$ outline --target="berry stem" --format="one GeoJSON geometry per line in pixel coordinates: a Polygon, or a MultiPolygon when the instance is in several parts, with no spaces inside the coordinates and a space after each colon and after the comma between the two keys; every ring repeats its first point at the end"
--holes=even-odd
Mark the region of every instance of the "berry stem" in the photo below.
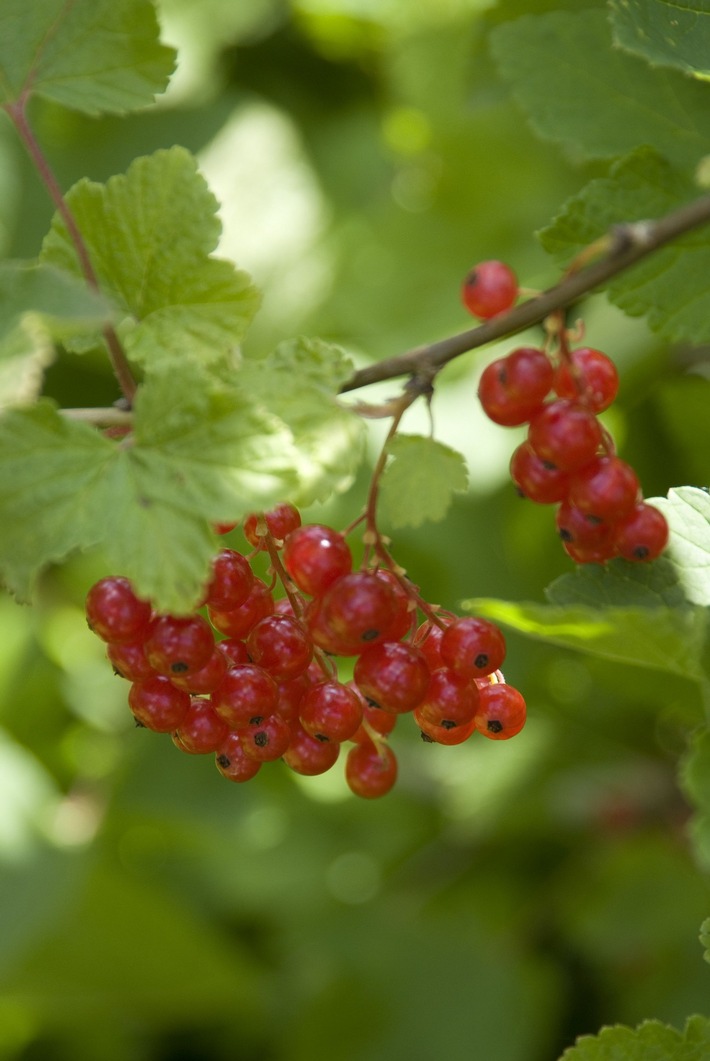
{"type": "Polygon", "coordinates": [[[710,195],[704,195],[658,219],[618,224],[580,253],[562,280],[555,286],[472,329],[376,362],[356,372],[341,388],[341,394],[373,383],[406,375],[433,377],[444,365],[462,354],[498,339],[513,335],[543,321],[555,311],[571,304],[652,253],[688,232],[710,222],[710,195]]]}
{"type": "MultiPolygon", "coordinates": [[[[14,103],[5,104],[5,109],[14,125],[51,199],[64,222],[78,258],[80,267],[89,287],[96,292],[100,291],[99,283],[85,242],[72,212],[65,201],[62,190],[46,157],[42,151],[29,123],[26,112],[27,96],[23,95],[14,103]]],[[[107,322],[102,329],[112,367],[122,392],[128,402],[132,405],[137,387],[118,335],[111,324],[107,322]]]]}

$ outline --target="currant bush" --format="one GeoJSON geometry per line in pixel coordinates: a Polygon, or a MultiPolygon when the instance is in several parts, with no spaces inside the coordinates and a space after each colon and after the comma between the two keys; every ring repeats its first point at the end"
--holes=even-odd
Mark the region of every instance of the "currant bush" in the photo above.
{"type": "MultiPolygon", "coordinates": [[[[279,759],[295,773],[313,777],[334,767],[345,744],[345,780],[353,793],[369,800],[389,793],[397,778],[398,764],[388,739],[401,715],[411,714],[425,741],[448,745],[462,744],[479,730],[490,736],[520,728],[520,694],[505,702],[503,693],[487,708],[488,730],[479,717],[489,686],[503,689],[501,671],[506,643],[498,626],[482,618],[453,616],[427,603],[394,562],[385,567],[375,553],[355,572],[346,536],[322,524],[302,524],[299,512],[290,504],[245,518],[242,529],[253,551],[248,557],[230,548],[218,551],[201,604],[191,616],[156,615],[150,603],[140,600],[126,577],[104,578],[89,590],[85,606],[90,627],[107,642],[107,656],[117,674],[131,683],[127,702],[139,727],[170,734],[176,748],[189,755],[214,754],[217,769],[227,779],[241,784],[255,777],[264,763],[279,759]],[[251,562],[269,553],[269,583],[256,575],[251,562]],[[339,680],[337,657],[352,659],[353,680],[339,680]],[[286,595],[275,601],[275,586],[279,581],[286,595]]],[[[641,514],[626,530],[627,550],[640,549],[653,534],[641,514]]]]}

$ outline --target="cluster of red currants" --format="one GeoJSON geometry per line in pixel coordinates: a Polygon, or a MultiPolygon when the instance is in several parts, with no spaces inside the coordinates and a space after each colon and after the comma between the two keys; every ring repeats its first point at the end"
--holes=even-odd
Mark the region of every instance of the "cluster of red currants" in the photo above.
{"type": "Polygon", "coordinates": [[[104,577],[89,590],[86,601],[87,624],[107,645],[107,655],[117,674],[131,682],[127,701],[138,725],[171,735],[177,748],[191,754],[214,753],[218,770],[235,783],[252,779],[265,762],[281,759],[298,774],[316,775],[331,769],[348,741],[344,775],[352,792],[367,799],[382,796],[395,784],[398,762],[387,740],[401,714],[412,713],[424,740],[450,745],[461,743],[477,731],[496,741],[514,736],[525,724],[526,705],[519,691],[506,683],[500,670],[505,654],[505,641],[497,625],[478,617],[456,617],[429,607],[404,575],[385,566],[356,570],[345,536],[322,524],[302,524],[296,508],[284,503],[268,513],[248,516],[242,529],[253,550],[249,557],[226,547],[217,554],[201,608],[188,616],[156,614],[148,601],[138,598],[128,578],[104,577]],[[255,575],[250,560],[268,550],[272,585],[255,575]],[[353,679],[340,681],[335,657],[354,657],[353,679]],[[286,595],[275,600],[275,586],[280,583],[286,595]]]}
{"type": "MultiPolygon", "coordinates": [[[[487,365],[481,377],[477,394],[488,417],[502,426],[528,425],[527,439],[512,454],[510,474],[520,494],[534,502],[558,504],[556,523],[566,553],[578,563],[603,563],[617,556],[630,561],[651,561],[660,555],[668,542],[668,525],[661,511],[644,501],[635,470],[616,455],[613,441],[597,416],[611,405],[617,394],[619,382],[615,365],[607,355],[588,346],[572,349],[562,343],[554,362],[542,348],[521,347],[487,365]]],[[[464,303],[481,318],[490,318],[510,308],[517,296],[517,282],[510,268],[499,262],[484,262],[471,272],[463,287],[464,303]]]]}

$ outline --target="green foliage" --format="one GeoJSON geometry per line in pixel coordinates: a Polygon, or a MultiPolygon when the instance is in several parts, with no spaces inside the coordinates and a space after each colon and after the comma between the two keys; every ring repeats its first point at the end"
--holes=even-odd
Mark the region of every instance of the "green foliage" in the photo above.
{"type": "Polygon", "coordinates": [[[468,482],[468,474],[462,455],[450,447],[428,437],[397,434],[387,443],[387,452],[391,460],[383,473],[380,499],[382,516],[386,523],[394,528],[419,527],[423,522],[443,520],[448,510],[454,494],[465,490],[468,482]]]}
{"type": "Polygon", "coordinates": [[[151,103],[155,95],[163,91],[174,65],[174,51],[159,42],[157,21],[153,5],[147,0],[124,0],[119,5],[111,0],[81,0],[68,4],[63,0],[40,0],[30,6],[21,0],[5,0],[0,15],[0,104],[14,103],[29,95],[37,95],[92,115],[102,112],[122,113],[151,103]]]}
{"type": "Polygon", "coordinates": [[[710,1020],[697,1016],[689,1019],[682,1033],[657,1021],[646,1021],[636,1029],[617,1026],[603,1029],[597,1037],[586,1036],[577,1041],[576,1045],[563,1054],[563,1061],[702,1061],[710,1048],[710,1020]]]}
{"type": "Polygon", "coordinates": [[[610,0],[611,16],[614,39],[619,46],[647,60],[654,65],[677,67],[687,73],[706,74],[710,71],[708,52],[710,45],[710,11],[705,0],[691,0],[680,5],[674,0],[610,0]]]}
{"type": "MultiPolygon", "coordinates": [[[[101,297],[88,292],[69,233],[3,132],[3,234],[17,260],[0,272],[0,571],[9,590],[34,610],[0,598],[0,972],[0,1058],[72,1057],[73,1061],[276,1056],[286,1061],[435,1057],[583,1061],[701,1061],[710,1039],[707,1014],[707,970],[697,956],[697,927],[710,909],[710,737],[707,727],[710,498],[703,490],[710,433],[707,411],[707,364],[707,234],[700,228],[611,281],[604,297],[573,308],[586,321],[585,341],[614,353],[623,381],[608,422],[620,449],[663,494],[662,506],[673,532],[667,556],[653,564],[570,567],[556,542],[550,513],[503,492],[512,434],[476,422],[474,359],[458,358],[436,381],[433,440],[425,417],[389,442],[378,510],[395,554],[430,601],[490,616],[510,629],[506,676],[525,692],[530,722],[512,744],[475,739],[451,750],[425,744],[400,720],[401,782],[387,801],[353,801],[340,777],[294,778],[277,763],[248,786],[229,786],[204,759],[179,755],[168,739],[132,729],[124,685],[106,668],[105,647],[86,633],[82,602],[90,581],[110,571],[129,575],[160,609],[183,612],[198,600],[220,540],[210,526],[287,499],[314,507],[303,516],[349,526],[366,499],[365,424],[338,391],[360,365],[470,326],[457,302],[457,283],[476,259],[507,257],[526,286],[549,287],[576,254],[616,223],[658,218],[698,195],[695,173],[710,149],[706,74],[707,3],[514,0],[412,4],[327,0],[162,0],[166,36],[184,51],[175,84],[155,111],[112,118],[145,106],[165,88],[175,54],[159,42],[154,6],[140,0],[0,4],[0,103],[14,121],[27,114],[60,179],[99,278],[101,297]],[[110,405],[120,396],[103,347],[105,326],[114,326],[138,381],[128,436],[116,438],[61,409],[110,405]]],[[[239,530],[226,543],[245,549],[239,530]]]]}
{"type": "MultiPolygon", "coordinates": [[[[66,194],[66,201],[83,235],[101,287],[126,315],[117,330],[130,359],[150,371],[180,372],[184,365],[229,369],[235,349],[258,307],[258,295],[246,275],[228,262],[209,257],[219,238],[218,203],[197,170],[196,162],[184,148],[176,147],[134,160],[125,176],[114,176],[103,186],[84,179],[66,194]]],[[[41,260],[68,272],[81,273],[75,250],[63,220],[57,214],[43,246],[41,260]]],[[[83,336],[81,348],[97,344],[99,335],[83,336]]]]}

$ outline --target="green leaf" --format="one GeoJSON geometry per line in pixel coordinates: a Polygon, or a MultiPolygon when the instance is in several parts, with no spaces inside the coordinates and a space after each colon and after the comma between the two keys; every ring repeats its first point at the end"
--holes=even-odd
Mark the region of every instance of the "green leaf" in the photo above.
{"type": "Polygon", "coordinates": [[[353,363],[340,348],[319,340],[302,337],[282,343],[265,359],[245,361],[236,380],[244,391],[287,426],[293,437],[295,473],[298,479],[298,492],[292,499],[302,506],[327,499],[335,492],[343,491],[350,486],[363,455],[364,427],[362,419],[336,400],[339,388],[353,373],[353,363]]]}
{"type": "Polygon", "coordinates": [[[710,1046],[710,1021],[703,1017],[695,1016],[688,1019],[683,1033],[656,1020],[646,1021],[634,1030],[620,1025],[603,1028],[597,1036],[581,1036],[574,1046],[565,1051],[560,1061],[703,1061],[710,1046]]]}
{"type": "MultiPolygon", "coordinates": [[[[102,290],[122,309],[125,318],[118,329],[129,358],[151,370],[172,371],[180,369],[188,361],[210,367],[233,368],[234,351],[258,307],[259,297],[247,274],[236,269],[230,262],[209,257],[220,235],[217,201],[197,169],[195,158],[184,148],[176,147],[134,160],[125,175],[112,176],[105,186],[82,178],[65,196],[84,237],[102,290]]],[[[70,272],[80,273],[75,251],[62,219],[56,214],[42,248],[42,259],[70,272]]]]}
{"type": "Polygon", "coordinates": [[[490,599],[474,599],[462,602],[464,609],[501,623],[537,640],[570,648],[615,661],[664,671],[700,681],[704,678],[702,664],[707,624],[706,609],[655,607],[596,607],[581,605],[560,606],[531,603],[514,603],[490,599]]]}
{"type": "MultiPolygon", "coordinates": [[[[678,173],[652,149],[643,147],[613,165],[608,176],[591,182],[577,195],[568,201],[550,226],[538,234],[543,246],[561,262],[568,262],[583,248],[619,222],[636,221],[660,217],[697,196],[697,188],[686,178],[678,173]]],[[[690,340],[695,344],[710,340],[710,296],[705,276],[710,267],[710,227],[704,226],[684,235],[611,281],[607,288],[610,299],[630,316],[646,315],[650,327],[672,341],[690,340]]]]}
{"type": "Polygon", "coordinates": [[[701,926],[700,935],[700,941],[705,950],[703,956],[706,962],[710,962],[710,917],[703,922],[701,926]]]}
{"type": "Polygon", "coordinates": [[[390,460],[382,476],[379,500],[379,509],[382,519],[395,529],[407,526],[416,527],[427,521],[437,521],[443,519],[449,509],[453,493],[465,491],[468,483],[468,473],[464,458],[459,452],[442,443],[423,436],[397,434],[388,442],[387,449],[390,460]]]}
{"type": "Polygon", "coordinates": [[[40,96],[88,114],[104,112],[121,113],[148,105],[165,89],[175,61],[174,50],[159,43],[159,29],[153,4],[146,0],[66,0],[3,0],[0,16],[0,105],[14,103],[27,94],[40,96]]]}
{"type": "Polygon", "coordinates": [[[670,539],[666,554],[674,569],[688,601],[698,605],[710,606],[710,494],[703,489],[687,486],[669,491],[668,498],[655,498],[651,500],[664,514],[670,526],[670,539]]]}
{"type": "Polygon", "coordinates": [[[647,60],[654,65],[671,66],[693,74],[710,72],[710,8],[705,0],[636,0],[610,0],[611,24],[616,45],[647,60]]]}
{"type": "Polygon", "coordinates": [[[608,158],[626,153],[640,144],[650,144],[679,165],[692,165],[710,150],[710,86],[688,78],[674,70],[654,68],[627,53],[611,47],[610,28],[603,10],[594,9],[523,17],[497,27],[491,38],[492,49],[501,73],[539,137],[563,144],[583,159],[608,158]]]}
{"type": "Polygon", "coordinates": [[[269,507],[296,491],[291,431],[240,393],[208,390],[189,372],[178,379],[158,377],[140,387],[135,406],[135,437],[117,445],[85,425],[69,422],[44,401],[28,410],[10,411],[0,418],[0,519],[7,530],[3,537],[0,569],[8,587],[22,599],[28,599],[36,575],[47,563],[61,559],[73,550],[102,544],[114,573],[127,575],[160,610],[179,612],[188,610],[200,596],[216,546],[209,523],[238,518],[249,510],[269,507]]]}
{"type": "Polygon", "coordinates": [[[54,340],[61,341],[99,327],[110,318],[110,312],[104,300],[87,289],[85,284],[51,267],[24,262],[0,262],[0,407],[33,400],[40,391],[44,369],[54,358],[54,340]]]}

